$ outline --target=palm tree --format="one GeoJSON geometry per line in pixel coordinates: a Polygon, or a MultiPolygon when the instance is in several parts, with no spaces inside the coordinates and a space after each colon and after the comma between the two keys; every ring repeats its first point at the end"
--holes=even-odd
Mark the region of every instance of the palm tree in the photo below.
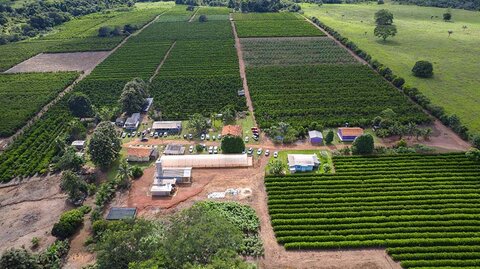
{"type": "Polygon", "coordinates": [[[125,189],[129,187],[130,185],[130,180],[132,176],[132,171],[131,167],[125,159],[122,159],[119,165],[118,170],[117,177],[116,175],[117,182],[120,188],[124,188],[125,189]]]}

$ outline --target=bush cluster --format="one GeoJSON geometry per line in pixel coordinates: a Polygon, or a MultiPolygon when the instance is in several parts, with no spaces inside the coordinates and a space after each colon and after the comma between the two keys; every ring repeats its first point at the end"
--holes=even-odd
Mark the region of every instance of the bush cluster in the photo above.
{"type": "Polygon", "coordinates": [[[60,218],[59,222],[55,223],[52,229],[51,234],[56,237],[62,239],[68,238],[68,237],[72,236],[83,223],[83,219],[84,215],[90,212],[91,208],[87,206],[81,206],[79,208],[67,211],[62,214],[60,218]]]}

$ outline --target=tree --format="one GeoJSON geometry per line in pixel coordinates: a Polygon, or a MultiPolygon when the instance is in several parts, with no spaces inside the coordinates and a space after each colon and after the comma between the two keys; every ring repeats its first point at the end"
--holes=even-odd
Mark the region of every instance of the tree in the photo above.
{"type": "Polygon", "coordinates": [[[83,93],[78,92],[74,92],[70,97],[67,102],[70,110],[75,117],[88,117],[93,115],[93,111],[90,99],[83,93]]]}
{"type": "Polygon", "coordinates": [[[39,268],[35,258],[31,253],[24,249],[13,249],[13,248],[4,252],[0,260],[0,268],[11,269],[35,269],[39,268]]]}
{"type": "Polygon", "coordinates": [[[76,174],[71,171],[65,171],[62,175],[60,186],[62,190],[68,193],[68,200],[74,204],[78,204],[83,203],[84,198],[86,197],[88,192],[88,188],[86,182],[78,177],[76,174]]]}
{"type": "Polygon", "coordinates": [[[99,28],[98,32],[98,36],[101,37],[109,37],[111,34],[112,30],[113,29],[107,26],[103,26],[99,28]]]}
{"type": "Polygon", "coordinates": [[[325,138],[325,142],[328,146],[329,145],[333,142],[334,138],[334,132],[333,130],[329,130],[326,135],[325,138]]]}
{"type": "Polygon", "coordinates": [[[412,70],[414,76],[424,78],[429,78],[433,76],[433,64],[427,61],[422,60],[416,62],[412,70]]]}
{"type": "Polygon", "coordinates": [[[242,153],[245,149],[245,145],[243,140],[242,137],[228,135],[223,138],[221,142],[221,146],[223,153],[228,154],[242,153]]]}
{"type": "Polygon", "coordinates": [[[137,179],[143,176],[143,171],[141,167],[137,166],[133,166],[131,169],[131,174],[134,179],[137,179]]]}
{"type": "Polygon", "coordinates": [[[269,174],[274,175],[282,175],[284,171],[284,164],[282,161],[278,160],[274,160],[273,162],[269,163],[269,174]]]}
{"type": "Polygon", "coordinates": [[[372,135],[370,134],[365,134],[356,138],[352,146],[352,153],[355,154],[362,154],[360,155],[366,154],[370,154],[373,152],[374,148],[374,140],[372,135]]]}
{"type": "Polygon", "coordinates": [[[207,22],[207,16],[203,14],[199,16],[199,22],[204,23],[202,22],[207,22]]]}
{"type": "Polygon", "coordinates": [[[388,109],[383,110],[380,115],[381,115],[381,118],[384,119],[395,120],[397,116],[397,114],[390,108],[386,108],[388,109]]]}
{"type": "MultiPolygon", "coordinates": [[[[215,254],[209,263],[205,265],[201,264],[195,264],[193,265],[189,263],[183,266],[184,269],[223,269],[227,268],[244,269],[256,269],[257,267],[253,264],[247,262],[240,258],[236,252],[231,250],[222,250],[215,254]]],[[[142,268],[147,268],[146,266],[142,268]]]]}
{"type": "Polygon", "coordinates": [[[113,126],[110,122],[100,122],[92,135],[90,142],[88,146],[88,150],[91,159],[93,163],[103,169],[107,168],[118,158],[121,147],[121,143],[116,134],[116,132],[113,126]]]}
{"type": "Polygon", "coordinates": [[[466,157],[471,160],[476,162],[480,162],[480,150],[478,149],[470,149],[470,150],[466,152],[466,157]]]}
{"type": "Polygon", "coordinates": [[[382,10],[377,11],[374,16],[376,25],[392,25],[393,23],[393,14],[389,11],[385,9],[380,9],[382,10]]]}
{"type": "Polygon", "coordinates": [[[121,188],[126,189],[130,187],[130,180],[132,177],[132,170],[130,166],[126,160],[122,159],[118,168],[118,172],[116,178],[118,182],[118,186],[121,188]]]}
{"type": "Polygon", "coordinates": [[[75,149],[71,148],[73,147],[68,147],[64,152],[55,165],[55,169],[58,170],[71,170],[76,171],[80,170],[85,162],[84,158],[81,158],[83,157],[77,155],[75,149]]]}
{"type": "Polygon", "coordinates": [[[445,13],[443,15],[443,20],[446,21],[450,21],[452,18],[452,13],[450,9],[447,9],[445,13]]]}
{"type": "Polygon", "coordinates": [[[243,235],[239,228],[228,220],[225,216],[214,210],[210,210],[205,206],[194,206],[172,216],[170,223],[165,232],[165,253],[168,260],[169,268],[180,268],[188,262],[195,264],[206,264],[210,262],[213,256],[221,250],[232,251],[237,251],[241,244],[243,235]]]}
{"type": "Polygon", "coordinates": [[[392,36],[392,37],[396,35],[397,31],[396,26],[394,25],[377,25],[374,30],[374,35],[381,38],[385,41],[388,37],[392,36]]]}
{"type": "Polygon", "coordinates": [[[330,164],[326,163],[323,165],[323,170],[325,173],[329,173],[331,171],[331,167],[330,164]]]}
{"type": "Polygon", "coordinates": [[[76,119],[74,119],[68,123],[68,133],[67,142],[70,143],[76,140],[83,140],[85,139],[87,134],[87,130],[83,123],[80,121],[76,119]]]}
{"type": "Polygon", "coordinates": [[[188,122],[187,127],[190,131],[196,135],[200,135],[202,133],[206,130],[208,125],[207,120],[204,116],[198,113],[191,115],[188,122]]]}
{"type": "Polygon", "coordinates": [[[61,239],[65,239],[73,235],[78,229],[82,225],[84,216],[86,214],[92,209],[87,206],[82,206],[82,207],[64,212],[60,217],[59,222],[55,223],[52,229],[51,234],[56,237],[61,239]]]}
{"type": "Polygon", "coordinates": [[[235,122],[236,118],[236,111],[233,105],[228,105],[224,107],[221,112],[222,116],[222,120],[224,124],[230,124],[235,122]]]}
{"type": "Polygon", "coordinates": [[[287,144],[292,143],[296,140],[299,133],[296,129],[291,126],[287,123],[281,122],[277,125],[271,126],[271,127],[265,130],[268,136],[272,138],[273,142],[278,143],[282,143],[287,144]]]}
{"type": "Polygon", "coordinates": [[[480,135],[475,135],[472,140],[472,143],[475,148],[480,149],[480,135]]]}
{"type": "Polygon", "coordinates": [[[148,86],[142,79],[138,78],[134,78],[133,80],[126,83],[122,91],[119,101],[123,111],[129,114],[141,112],[141,111],[147,103],[146,99],[149,95],[148,90],[148,86]]]}
{"type": "Polygon", "coordinates": [[[425,128],[427,129],[423,129],[422,133],[423,139],[427,141],[429,140],[432,133],[433,132],[431,128],[425,128]]]}

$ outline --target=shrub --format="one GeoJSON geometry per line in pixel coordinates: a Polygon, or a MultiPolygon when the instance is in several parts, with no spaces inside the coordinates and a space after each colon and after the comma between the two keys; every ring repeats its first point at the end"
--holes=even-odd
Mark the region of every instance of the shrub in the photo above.
{"type": "Polygon", "coordinates": [[[472,143],[475,148],[480,149],[480,135],[475,135],[472,140],[472,143]]]}
{"type": "Polygon", "coordinates": [[[82,224],[84,215],[88,213],[92,209],[87,206],[83,206],[76,209],[70,210],[63,213],[60,218],[59,222],[55,223],[52,229],[51,234],[56,237],[62,239],[68,238],[73,235],[82,224]]]}
{"type": "Polygon", "coordinates": [[[352,152],[354,154],[370,154],[373,152],[374,148],[374,140],[372,135],[370,134],[365,134],[356,138],[354,142],[353,141],[352,152]]]}
{"type": "Polygon", "coordinates": [[[414,66],[412,70],[414,76],[424,78],[428,78],[433,76],[433,66],[430,62],[421,60],[423,61],[417,61],[414,66]]]}
{"type": "Polygon", "coordinates": [[[207,22],[207,16],[203,14],[199,16],[199,22],[207,22]]]}
{"type": "Polygon", "coordinates": [[[38,247],[40,242],[40,238],[36,237],[34,237],[31,239],[32,249],[34,249],[38,247]]]}
{"type": "Polygon", "coordinates": [[[131,170],[132,176],[135,179],[137,179],[141,177],[142,175],[143,177],[143,171],[140,167],[136,166],[133,166],[131,170]]]}
{"type": "Polygon", "coordinates": [[[242,138],[237,136],[233,136],[227,135],[229,136],[226,136],[222,139],[221,146],[223,153],[229,154],[229,153],[233,154],[234,153],[241,153],[245,150],[245,146],[244,142],[242,138]]]}
{"type": "Polygon", "coordinates": [[[334,138],[334,134],[333,130],[329,130],[326,136],[325,137],[325,143],[328,145],[332,143],[334,138]]]}
{"type": "Polygon", "coordinates": [[[399,88],[404,85],[405,81],[403,78],[399,77],[395,77],[392,81],[393,85],[399,88]]]}
{"type": "Polygon", "coordinates": [[[29,269],[35,269],[39,268],[33,255],[24,249],[11,249],[4,252],[0,260],[0,268],[17,269],[24,269],[22,268],[29,269]]]}

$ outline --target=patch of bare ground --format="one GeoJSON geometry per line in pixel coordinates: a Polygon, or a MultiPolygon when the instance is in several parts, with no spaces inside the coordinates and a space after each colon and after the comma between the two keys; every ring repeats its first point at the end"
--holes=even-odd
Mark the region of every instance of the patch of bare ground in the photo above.
{"type": "Polygon", "coordinates": [[[66,196],[62,194],[59,187],[60,175],[54,175],[40,178],[33,178],[19,184],[0,185],[0,225],[0,253],[12,247],[19,247],[24,246],[28,249],[31,245],[31,238],[36,237],[41,238],[40,247],[36,250],[42,250],[55,241],[55,237],[50,235],[53,225],[58,219],[62,212],[69,209],[69,207],[66,202],[66,196]]]}
{"type": "Polygon", "coordinates": [[[41,53],[31,58],[26,60],[15,66],[4,72],[6,73],[15,73],[38,72],[47,72],[70,71],[87,72],[92,70],[111,53],[108,51],[98,51],[96,52],[84,52],[62,53],[41,53]]]}

